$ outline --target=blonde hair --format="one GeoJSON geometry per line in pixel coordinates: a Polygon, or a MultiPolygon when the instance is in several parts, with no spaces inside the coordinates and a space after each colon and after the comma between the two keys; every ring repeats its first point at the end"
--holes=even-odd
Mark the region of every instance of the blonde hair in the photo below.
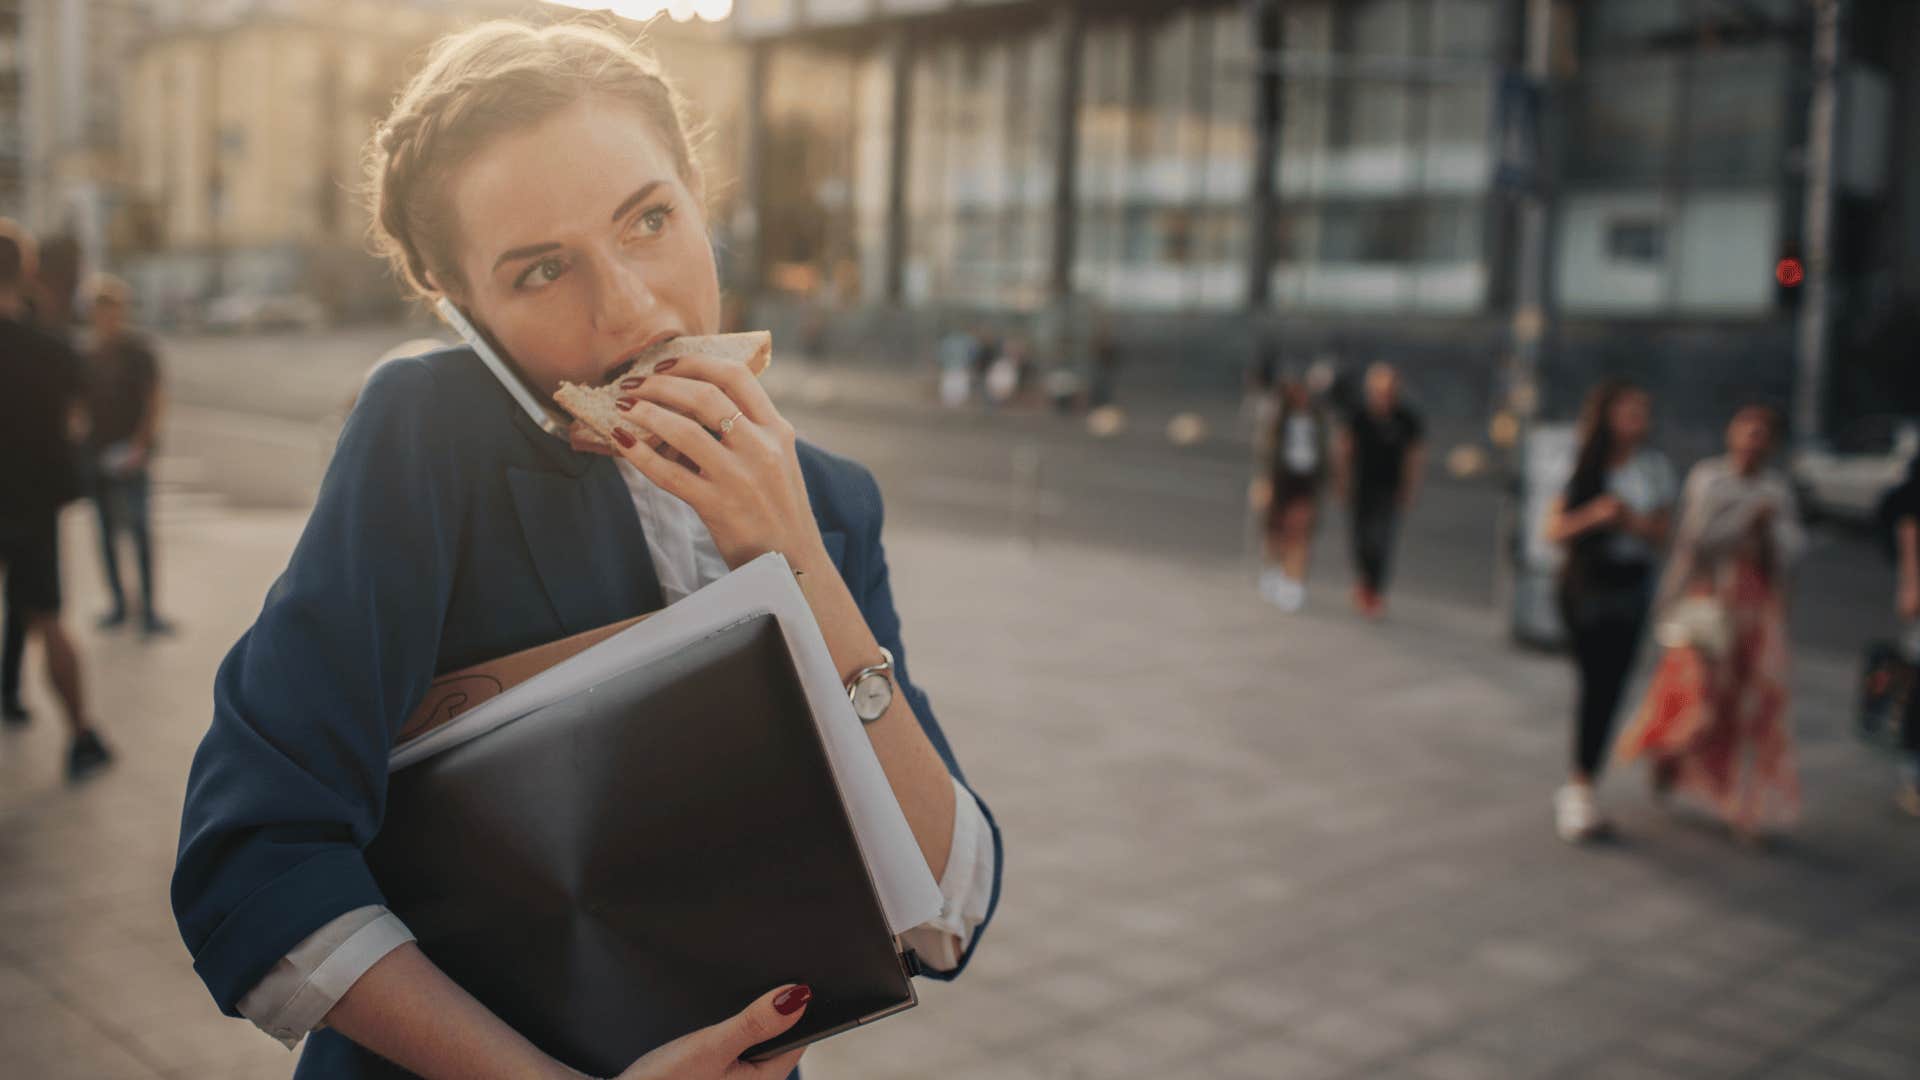
{"type": "Polygon", "coordinates": [[[455,256],[455,221],[445,189],[448,179],[493,137],[536,122],[587,97],[599,95],[636,106],[657,129],[687,186],[702,187],[687,104],[650,53],[606,29],[576,21],[538,27],[510,20],[494,20],[438,40],[369,142],[365,154],[370,238],[375,251],[386,258],[404,287],[421,298],[465,287],[455,256]]]}

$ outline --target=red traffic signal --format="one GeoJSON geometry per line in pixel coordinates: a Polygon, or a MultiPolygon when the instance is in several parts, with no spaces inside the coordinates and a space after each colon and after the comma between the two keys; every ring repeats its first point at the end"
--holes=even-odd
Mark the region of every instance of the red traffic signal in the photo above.
{"type": "Polygon", "coordinates": [[[1795,288],[1804,281],[1805,269],[1800,260],[1794,257],[1789,256],[1781,259],[1776,265],[1774,275],[1780,286],[1787,288],[1795,288]]]}

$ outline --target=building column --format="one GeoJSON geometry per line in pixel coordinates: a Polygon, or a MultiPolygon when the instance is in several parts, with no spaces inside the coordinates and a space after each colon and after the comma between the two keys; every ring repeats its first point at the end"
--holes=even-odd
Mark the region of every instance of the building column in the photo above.
{"type": "Polygon", "coordinates": [[[1280,57],[1283,46],[1282,23],[1278,0],[1256,0],[1248,7],[1256,49],[1254,118],[1255,132],[1254,157],[1249,196],[1248,218],[1250,227],[1245,302],[1248,311],[1260,311],[1270,307],[1272,267],[1276,255],[1274,234],[1277,220],[1276,164],[1280,141],[1282,75],[1280,57]]]}
{"type": "Polygon", "coordinates": [[[1072,275],[1077,233],[1077,184],[1080,110],[1086,16],[1077,2],[1066,5],[1058,11],[1060,92],[1057,96],[1054,150],[1056,168],[1052,203],[1053,227],[1049,294],[1057,308],[1072,301],[1072,275]]]}
{"type": "Polygon", "coordinates": [[[1802,240],[1805,274],[1797,327],[1796,367],[1791,415],[1793,435],[1804,440],[1820,436],[1825,428],[1832,269],[1832,230],[1839,115],[1839,78],[1844,60],[1845,0],[1815,0],[1811,63],[1812,91],[1809,107],[1804,227],[1802,240]]]}
{"type": "Polygon", "coordinates": [[[750,300],[758,296],[764,285],[764,246],[762,242],[767,192],[767,88],[770,72],[772,43],[757,40],[749,48],[743,109],[745,125],[741,162],[741,196],[732,216],[734,263],[729,274],[742,297],[750,300]]]}
{"type": "Polygon", "coordinates": [[[907,198],[908,173],[911,165],[910,146],[911,133],[913,56],[912,39],[905,25],[893,27],[884,46],[888,56],[891,100],[889,122],[885,236],[884,293],[887,304],[898,306],[904,301],[904,269],[908,239],[907,198]]]}

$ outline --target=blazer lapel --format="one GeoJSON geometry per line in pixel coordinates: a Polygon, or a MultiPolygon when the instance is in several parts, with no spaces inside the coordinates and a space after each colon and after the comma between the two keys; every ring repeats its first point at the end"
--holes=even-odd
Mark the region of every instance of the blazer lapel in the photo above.
{"type": "Polygon", "coordinates": [[[511,466],[506,473],[519,521],[541,584],[566,635],[576,634],[665,606],[642,529],[617,473],[610,461],[598,463],[578,475],[511,466]]]}

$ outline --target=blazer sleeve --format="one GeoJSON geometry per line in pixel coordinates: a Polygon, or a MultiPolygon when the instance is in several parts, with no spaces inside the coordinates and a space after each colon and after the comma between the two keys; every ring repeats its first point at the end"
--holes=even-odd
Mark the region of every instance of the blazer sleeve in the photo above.
{"type": "Polygon", "coordinates": [[[911,706],[926,735],[952,775],[977,802],[990,834],[993,852],[993,884],[987,910],[956,966],[949,970],[927,970],[924,975],[945,982],[957,977],[965,968],[993,918],[1000,899],[1004,859],[1001,832],[988,805],[969,785],[939,724],[926,694],[912,681],[907,651],[902,640],[901,624],[891,592],[890,577],[881,536],[885,512],[878,484],[865,468],[857,470],[865,504],[862,515],[867,523],[860,538],[868,555],[856,594],[860,607],[875,637],[894,657],[897,686],[911,706]]]}
{"type": "Polygon", "coordinates": [[[382,823],[392,738],[432,678],[457,555],[463,510],[458,456],[440,433],[432,370],[420,360],[389,363],[371,379],[345,425],[310,518],[284,573],[271,588],[256,622],[233,647],[216,674],[213,718],[190,770],[171,894],[173,910],[196,969],[225,1013],[238,1016],[237,1003],[289,950],[340,914],[385,902],[361,854],[382,823]]]}

